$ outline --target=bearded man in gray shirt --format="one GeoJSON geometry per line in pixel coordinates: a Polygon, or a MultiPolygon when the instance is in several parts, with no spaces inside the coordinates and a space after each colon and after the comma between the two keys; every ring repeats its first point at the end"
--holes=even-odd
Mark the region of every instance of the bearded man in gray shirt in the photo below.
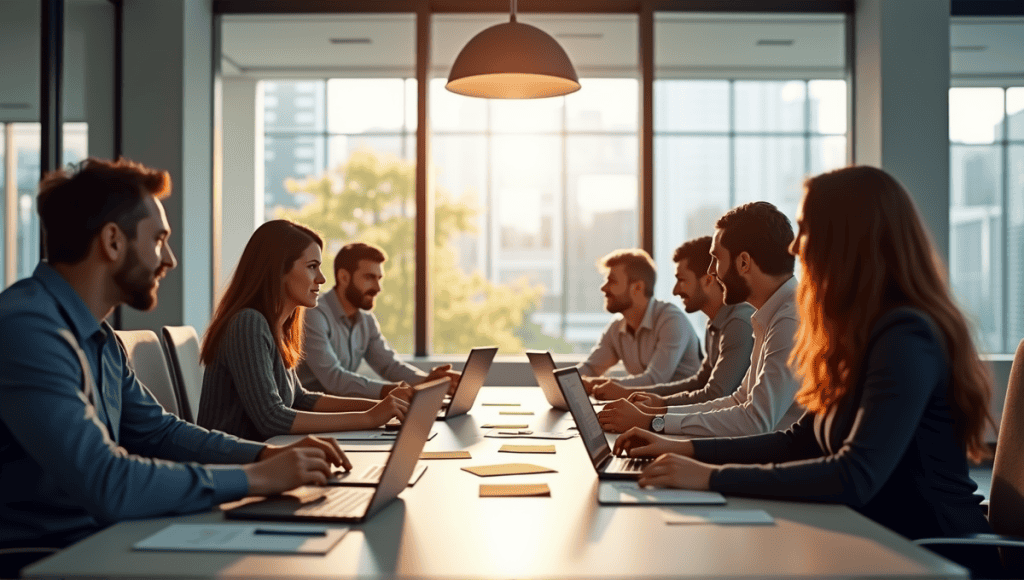
{"type": "Polygon", "coordinates": [[[381,248],[360,241],[344,245],[335,256],[334,265],[336,284],[332,291],[320,296],[316,308],[307,310],[304,328],[304,357],[297,371],[303,387],[339,396],[381,399],[393,393],[404,398],[412,393],[403,383],[416,384],[443,377],[451,378],[450,392],[454,391],[461,375],[446,364],[436,367],[428,374],[401,360],[382,334],[377,320],[371,311],[377,294],[381,291],[384,274],[382,266],[388,257],[381,248]],[[356,372],[364,359],[383,380],[363,376],[356,372]]]}

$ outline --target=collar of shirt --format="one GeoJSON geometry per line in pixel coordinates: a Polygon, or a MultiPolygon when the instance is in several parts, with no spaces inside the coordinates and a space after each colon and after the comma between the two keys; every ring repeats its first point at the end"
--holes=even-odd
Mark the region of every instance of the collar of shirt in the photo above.
{"type": "Polygon", "coordinates": [[[40,262],[32,275],[55,299],[60,308],[65,312],[71,330],[80,344],[87,340],[96,340],[96,334],[100,333],[99,341],[107,336],[102,326],[95,318],[79,294],[74,289],[59,273],[46,263],[40,262]]]}
{"type": "Polygon", "coordinates": [[[362,310],[357,310],[356,323],[346,314],[338,298],[337,289],[336,285],[325,295],[320,298],[327,306],[334,318],[347,328],[352,328],[361,319],[363,314],[362,310]]]}
{"type": "MultiPolygon", "coordinates": [[[[649,300],[645,313],[637,330],[637,334],[642,329],[654,329],[654,324],[653,319],[654,317],[655,303],[659,301],[652,297],[649,300]]],[[[623,315],[619,327],[619,333],[628,333],[628,323],[623,315]]]]}
{"type": "Polygon", "coordinates": [[[719,309],[714,318],[708,321],[708,327],[715,330],[716,332],[722,329],[722,328],[740,304],[723,304],[719,309]]]}
{"type": "Polygon", "coordinates": [[[781,285],[765,303],[761,308],[757,309],[751,317],[751,323],[762,329],[767,327],[783,305],[794,302],[797,283],[795,277],[790,277],[786,282],[781,285]]]}

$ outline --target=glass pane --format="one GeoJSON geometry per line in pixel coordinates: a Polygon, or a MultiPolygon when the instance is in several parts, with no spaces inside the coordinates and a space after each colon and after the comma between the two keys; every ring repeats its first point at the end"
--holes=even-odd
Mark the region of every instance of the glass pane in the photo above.
{"type": "Polygon", "coordinates": [[[63,128],[63,157],[62,161],[65,166],[69,164],[76,164],[84,160],[88,155],[88,125],[85,123],[64,123],[63,128]]]}
{"type": "Polygon", "coordinates": [[[1002,139],[1002,122],[1004,118],[1003,89],[997,88],[951,88],[949,95],[949,108],[950,140],[955,142],[970,143],[991,143],[1002,139]]]}
{"type": "Polygon", "coordinates": [[[6,279],[6,258],[7,254],[6,247],[6,223],[7,193],[6,180],[7,176],[6,171],[6,139],[7,125],[4,123],[0,123],[0,288],[4,288],[15,281],[6,279]]]}
{"type": "Polygon", "coordinates": [[[655,132],[678,131],[725,132],[730,128],[729,101],[729,82],[716,80],[655,80],[654,85],[654,128],[655,132]]]}
{"type": "Polygon", "coordinates": [[[331,79],[327,81],[327,94],[329,114],[328,128],[331,133],[390,133],[402,131],[407,109],[406,99],[407,91],[407,81],[403,79],[347,79],[331,79]]]}
{"type": "Polygon", "coordinates": [[[434,133],[457,131],[472,131],[483,132],[487,125],[487,100],[469,97],[453,93],[445,89],[446,79],[442,78],[436,78],[431,81],[430,87],[431,129],[434,133]]]}
{"type": "Polygon", "coordinates": [[[564,97],[551,98],[516,100],[488,100],[491,110],[491,118],[494,131],[510,133],[537,132],[551,133],[560,132],[563,127],[563,114],[565,101],[564,97]]]}
{"type": "MultiPolygon", "coordinates": [[[[655,293],[658,298],[669,301],[679,300],[671,295],[674,284],[674,263],[670,260],[676,247],[690,239],[713,234],[715,222],[732,206],[730,198],[730,165],[729,140],[725,137],[677,137],[655,136],[654,226],[655,230],[654,257],[660,269],[655,293]]],[[[689,317],[701,336],[707,318],[698,313],[689,317]]]]}
{"type": "Polygon", "coordinates": [[[346,162],[353,153],[358,150],[368,150],[380,156],[390,156],[410,160],[415,158],[415,150],[406,147],[406,140],[398,136],[334,135],[328,138],[328,168],[334,168],[346,162]]]}
{"type": "Polygon", "coordinates": [[[634,79],[583,79],[586,89],[566,96],[565,101],[567,121],[567,130],[572,131],[608,131],[637,133],[639,118],[639,83],[634,79]]]}
{"type": "Polygon", "coordinates": [[[575,352],[588,352],[597,341],[609,318],[609,313],[605,311],[603,297],[599,289],[603,283],[603,275],[595,265],[601,257],[616,249],[637,247],[639,242],[637,150],[637,137],[597,137],[575,137],[568,140],[568,174],[565,271],[571,274],[566,277],[567,309],[563,333],[565,340],[573,344],[575,352]]]}
{"type": "Polygon", "coordinates": [[[36,211],[36,197],[41,165],[41,127],[39,123],[14,123],[13,128],[13,148],[17,153],[15,182],[17,189],[16,271],[15,276],[16,280],[30,276],[40,258],[40,245],[38,217],[36,211]]]}
{"type": "Polygon", "coordinates": [[[325,128],[325,82],[321,80],[278,80],[261,82],[260,87],[263,92],[263,117],[265,132],[323,132],[325,128]]]}
{"type": "Polygon", "coordinates": [[[735,205],[756,201],[767,201],[772,203],[794,223],[796,212],[803,193],[803,183],[805,176],[805,141],[799,137],[738,137],[735,144],[736,164],[736,192],[735,205]]]}
{"type": "Polygon", "coordinates": [[[1007,89],[1006,96],[1006,111],[1008,119],[1008,138],[1011,140],[1024,140],[1024,87],[1016,87],[1007,89]]]}
{"type": "Polygon", "coordinates": [[[301,180],[322,174],[326,167],[325,137],[319,136],[279,136],[267,135],[264,139],[264,198],[266,219],[277,219],[279,209],[297,209],[307,202],[289,190],[288,183],[294,180],[301,180]]]}
{"type": "Polygon", "coordinates": [[[829,137],[811,137],[809,142],[810,164],[809,175],[815,175],[847,166],[847,153],[846,148],[847,140],[845,136],[831,136],[829,137]]]}
{"type": "Polygon", "coordinates": [[[738,81],[734,83],[736,131],[761,132],[779,131],[800,132],[805,130],[805,108],[806,84],[802,81],[738,81]]]}
{"type": "Polygon", "coordinates": [[[1007,341],[1002,350],[1006,352],[1013,352],[1020,340],[1024,338],[1024,145],[1010,145],[1008,153],[1008,208],[1009,212],[1007,238],[1005,246],[1008,252],[1008,302],[1009,310],[1004,318],[1007,322],[1007,341]]]}
{"type": "Polygon", "coordinates": [[[951,146],[950,273],[951,285],[962,307],[974,324],[982,352],[997,352],[1003,349],[1002,338],[1002,215],[1002,173],[1001,152],[998,146],[955,146],[951,146]]]}
{"type": "Polygon", "coordinates": [[[846,82],[841,80],[815,80],[808,83],[810,114],[810,131],[814,133],[835,134],[845,134],[847,130],[847,91],[846,82]]]}

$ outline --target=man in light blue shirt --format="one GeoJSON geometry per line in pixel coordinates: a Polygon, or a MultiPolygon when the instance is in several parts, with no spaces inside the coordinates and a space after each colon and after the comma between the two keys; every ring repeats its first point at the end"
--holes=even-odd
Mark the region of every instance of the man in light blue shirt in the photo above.
{"type": "Polygon", "coordinates": [[[27,546],[62,547],[116,521],[208,510],[225,501],[285,491],[302,484],[325,484],[332,463],[351,468],[336,442],[309,437],[287,448],[256,443],[200,428],[167,414],[137,379],[106,318],[121,303],[146,311],[155,306],[160,279],[177,264],[168,242],[170,230],[160,199],[170,194],[170,175],[126,160],[111,163],[90,158],[73,176],[56,170],[41,183],[38,207],[45,234],[48,262],[40,263],[31,277],[21,280],[0,294],[0,493],[0,548],[27,546]]]}
{"type": "Polygon", "coordinates": [[[437,366],[428,374],[401,360],[382,334],[377,320],[372,311],[376,296],[382,290],[383,264],[388,258],[380,247],[354,241],[342,247],[334,258],[336,284],[332,291],[321,296],[315,308],[307,310],[304,325],[304,356],[297,369],[302,386],[309,390],[324,392],[339,396],[381,399],[392,393],[408,400],[413,390],[402,383],[415,384],[447,376],[451,379],[450,391],[454,391],[461,375],[448,365],[437,366]],[[384,381],[360,375],[357,371],[363,359],[384,381]]]}

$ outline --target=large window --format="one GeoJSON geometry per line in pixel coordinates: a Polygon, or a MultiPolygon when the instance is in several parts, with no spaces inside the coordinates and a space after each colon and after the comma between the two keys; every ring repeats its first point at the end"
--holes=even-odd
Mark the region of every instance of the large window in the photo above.
{"type": "Polygon", "coordinates": [[[963,308],[973,320],[982,352],[1012,352],[1024,334],[1024,87],[985,87],[981,88],[952,88],[950,94],[950,276],[953,289],[963,308]]]}

